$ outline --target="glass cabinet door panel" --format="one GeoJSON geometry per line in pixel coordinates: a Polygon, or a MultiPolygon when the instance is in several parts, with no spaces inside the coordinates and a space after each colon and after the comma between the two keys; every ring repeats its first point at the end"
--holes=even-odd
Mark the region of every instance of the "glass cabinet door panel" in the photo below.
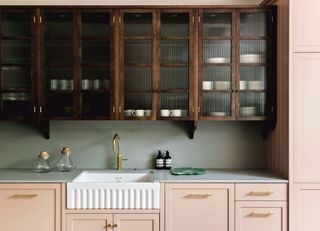
{"type": "Polygon", "coordinates": [[[239,90],[266,90],[267,88],[266,75],[266,67],[264,66],[241,66],[240,69],[240,75],[239,90]]]}
{"type": "Polygon", "coordinates": [[[231,68],[232,67],[226,66],[207,66],[203,68],[202,79],[202,90],[217,90],[217,91],[221,90],[223,91],[232,89],[231,68]]]}
{"type": "Polygon", "coordinates": [[[31,16],[30,12],[7,12],[3,11],[1,15],[2,15],[2,36],[5,38],[31,38],[31,28],[30,24],[31,16]]]}
{"type": "Polygon", "coordinates": [[[56,12],[45,12],[44,16],[45,22],[45,38],[48,39],[59,39],[72,40],[73,38],[73,13],[69,12],[60,12],[62,13],[56,12]]]}
{"type": "Polygon", "coordinates": [[[30,64],[31,54],[31,42],[27,40],[2,40],[2,59],[4,64],[30,64]]]}
{"type": "Polygon", "coordinates": [[[240,13],[240,36],[257,36],[262,37],[267,35],[267,14],[263,12],[250,12],[246,13],[240,13]]]}
{"type": "Polygon", "coordinates": [[[124,107],[124,115],[126,118],[130,118],[130,117],[134,118],[143,117],[151,117],[152,111],[152,93],[126,93],[124,99],[125,103],[124,107]]]}
{"type": "Polygon", "coordinates": [[[266,63],[267,59],[266,61],[267,41],[265,40],[241,40],[240,43],[240,63],[243,64],[253,64],[266,63]]]}
{"type": "Polygon", "coordinates": [[[12,117],[20,117],[18,118],[31,117],[33,114],[33,108],[34,104],[33,99],[33,76],[31,76],[33,68],[32,55],[33,45],[32,40],[33,38],[31,16],[31,10],[19,10],[15,11],[5,10],[0,11],[0,43],[1,41],[0,68],[1,73],[0,76],[0,116],[5,118],[12,117]]]}
{"type": "Polygon", "coordinates": [[[125,69],[124,75],[124,79],[125,91],[135,90],[146,91],[151,91],[152,89],[152,71],[151,67],[129,67],[125,69]]]}
{"type": "Polygon", "coordinates": [[[69,40],[71,41],[46,41],[45,50],[45,61],[47,65],[72,65],[74,61],[73,60],[73,41],[69,40]]]}
{"type": "MultiPolygon", "coordinates": [[[[170,110],[170,117],[188,117],[189,111],[189,94],[187,93],[173,93],[169,92],[171,93],[161,93],[160,98],[161,96],[161,110],[170,110]]],[[[161,111],[160,114],[161,116],[161,111]]]]}
{"type": "Polygon", "coordinates": [[[152,27],[152,13],[124,13],[124,37],[152,37],[153,32],[152,27]]]}
{"type": "Polygon", "coordinates": [[[231,63],[231,40],[203,40],[203,62],[206,64],[216,64],[231,63]]]}
{"type": "Polygon", "coordinates": [[[162,67],[160,72],[161,82],[160,84],[161,90],[170,90],[179,89],[188,90],[189,88],[189,71],[188,67],[162,67]]]}
{"type": "Polygon", "coordinates": [[[81,88],[82,116],[91,118],[98,117],[106,118],[110,116],[110,79],[111,71],[110,28],[110,12],[82,12],[82,30],[81,34],[82,56],[82,65],[81,88]]]}
{"type": "Polygon", "coordinates": [[[232,14],[230,13],[204,13],[203,16],[203,37],[231,37],[232,27],[232,14]]]}
{"type": "Polygon", "coordinates": [[[68,67],[64,68],[64,67],[59,68],[53,67],[49,67],[45,69],[46,81],[46,88],[50,91],[71,91],[74,89],[73,72],[73,68],[68,67]]]}
{"type": "Polygon", "coordinates": [[[110,60],[110,46],[109,41],[98,41],[86,40],[82,42],[82,46],[83,64],[98,64],[105,65],[109,64],[110,60]]]}
{"type": "Polygon", "coordinates": [[[3,84],[2,88],[6,91],[11,90],[17,91],[18,90],[31,90],[32,88],[32,83],[30,73],[30,67],[26,66],[3,66],[2,69],[3,81],[2,85],[3,84]]]}
{"type": "Polygon", "coordinates": [[[152,40],[126,40],[124,46],[124,60],[125,64],[151,64],[152,62],[152,40]]]}
{"type": "Polygon", "coordinates": [[[109,38],[110,34],[110,14],[108,13],[82,13],[82,37],[85,38],[109,38]]]}
{"type": "Polygon", "coordinates": [[[224,93],[208,92],[204,92],[202,96],[202,114],[203,116],[216,117],[227,117],[231,116],[232,111],[231,104],[232,100],[231,99],[231,93],[224,93]]]}
{"type": "Polygon", "coordinates": [[[162,13],[161,16],[161,36],[164,37],[188,37],[189,35],[189,14],[187,13],[162,13]]]}
{"type": "Polygon", "coordinates": [[[245,117],[265,116],[266,102],[266,93],[262,92],[240,92],[240,116],[245,117]]]}
{"type": "Polygon", "coordinates": [[[85,92],[83,93],[82,94],[82,114],[83,116],[102,117],[106,117],[110,114],[109,111],[110,106],[109,101],[109,96],[102,92],[101,93],[93,92],[85,92]]]}
{"type": "Polygon", "coordinates": [[[189,60],[189,45],[188,40],[162,40],[160,45],[161,47],[161,62],[162,64],[171,63],[179,64],[180,63],[188,64],[189,60]]]}
{"type": "Polygon", "coordinates": [[[73,107],[73,94],[71,93],[65,93],[60,92],[56,93],[52,93],[47,95],[46,99],[46,103],[47,107],[46,108],[48,115],[52,116],[53,117],[70,117],[74,114],[73,107]]]}

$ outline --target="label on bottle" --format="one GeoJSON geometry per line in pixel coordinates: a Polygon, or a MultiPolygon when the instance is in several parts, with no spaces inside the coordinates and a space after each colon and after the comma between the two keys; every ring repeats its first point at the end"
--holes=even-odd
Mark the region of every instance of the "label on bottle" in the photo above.
{"type": "Polygon", "coordinates": [[[163,167],[164,165],[164,160],[162,159],[156,159],[156,167],[163,167]]]}
{"type": "Polygon", "coordinates": [[[171,167],[172,165],[172,160],[170,159],[166,159],[165,163],[166,167],[171,167]]]}

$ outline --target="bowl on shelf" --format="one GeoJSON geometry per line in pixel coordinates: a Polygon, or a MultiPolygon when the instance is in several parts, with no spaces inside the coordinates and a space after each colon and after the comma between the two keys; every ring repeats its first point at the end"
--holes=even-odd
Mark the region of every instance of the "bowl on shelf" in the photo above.
{"type": "Polygon", "coordinates": [[[257,108],[252,106],[243,106],[245,107],[240,107],[240,115],[243,116],[256,116],[257,114],[257,108]]]}
{"type": "Polygon", "coordinates": [[[213,112],[209,112],[209,116],[219,117],[223,117],[227,116],[227,112],[220,112],[217,111],[213,112]]]}
{"type": "Polygon", "coordinates": [[[212,81],[203,81],[202,84],[202,89],[205,90],[213,90],[214,84],[214,82],[212,81]]]}
{"type": "Polygon", "coordinates": [[[265,61],[265,56],[261,54],[242,54],[244,55],[240,55],[240,63],[249,63],[247,64],[254,63],[264,63],[265,61]]]}
{"type": "Polygon", "coordinates": [[[244,81],[242,80],[240,81],[239,82],[239,90],[247,90],[248,86],[248,81],[244,81]]]}
{"type": "Polygon", "coordinates": [[[265,81],[248,81],[247,86],[248,84],[248,90],[263,90],[265,89],[264,82],[265,81]]]}
{"type": "Polygon", "coordinates": [[[214,90],[230,90],[231,84],[231,82],[229,81],[215,81],[214,80],[213,85],[214,90]]]}
{"type": "Polygon", "coordinates": [[[221,57],[212,57],[210,58],[206,58],[206,63],[210,63],[214,64],[214,63],[218,64],[225,63],[230,63],[230,59],[229,58],[221,57]]]}

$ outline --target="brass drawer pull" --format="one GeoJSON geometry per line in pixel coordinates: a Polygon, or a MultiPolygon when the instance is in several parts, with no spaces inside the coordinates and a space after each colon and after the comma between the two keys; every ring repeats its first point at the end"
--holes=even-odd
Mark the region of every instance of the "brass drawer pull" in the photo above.
{"type": "Polygon", "coordinates": [[[119,225],[115,224],[114,223],[113,228],[117,228],[118,226],[119,225]]]}
{"type": "Polygon", "coordinates": [[[38,196],[37,194],[16,194],[14,195],[10,198],[19,199],[31,199],[38,196]]]}
{"type": "Polygon", "coordinates": [[[274,214],[270,212],[264,213],[259,213],[253,212],[247,215],[250,217],[269,217],[273,215],[274,215],[274,214]]]}
{"type": "Polygon", "coordinates": [[[207,198],[213,196],[210,194],[190,194],[185,197],[189,198],[207,198]]]}
{"type": "Polygon", "coordinates": [[[274,193],[270,191],[264,192],[260,192],[252,191],[247,195],[252,196],[269,196],[273,194],[274,193]]]}

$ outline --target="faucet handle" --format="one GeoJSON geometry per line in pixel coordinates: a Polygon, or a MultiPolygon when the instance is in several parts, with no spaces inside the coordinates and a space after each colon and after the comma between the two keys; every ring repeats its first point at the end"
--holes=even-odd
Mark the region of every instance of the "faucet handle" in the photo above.
{"type": "Polygon", "coordinates": [[[128,161],[128,159],[126,158],[122,158],[123,161],[128,161]]]}

